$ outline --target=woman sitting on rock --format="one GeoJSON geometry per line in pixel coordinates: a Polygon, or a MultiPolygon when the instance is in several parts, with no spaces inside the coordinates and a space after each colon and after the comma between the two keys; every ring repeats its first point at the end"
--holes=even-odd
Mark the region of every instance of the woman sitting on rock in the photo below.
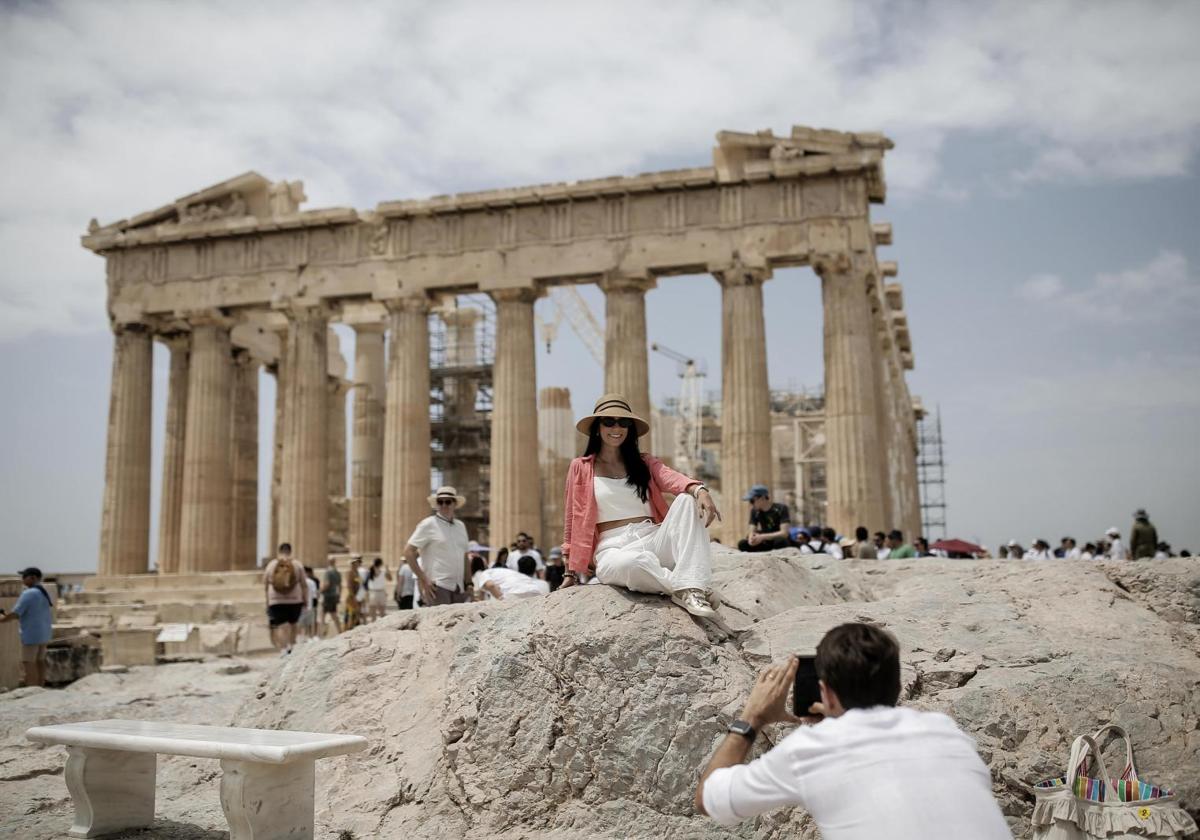
{"type": "Polygon", "coordinates": [[[720,515],[705,485],[665,466],[659,459],[639,451],[637,439],[649,431],[649,423],[633,413],[626,399],[614,393],[599,398],[592,413],[576,423],[579,432],[589,437],[584,456],[572,460],[566,482],[563,554],[567,564],[561,588],[577,585],[581,576],[593,573],[600,583],[624,587],[633,591],[664,594],[693,615],[707,618],[716,615],[707,597],[712,572],[707,526],[720,515]],[[677,496],[668,509],[664,492],[677,496]]]}

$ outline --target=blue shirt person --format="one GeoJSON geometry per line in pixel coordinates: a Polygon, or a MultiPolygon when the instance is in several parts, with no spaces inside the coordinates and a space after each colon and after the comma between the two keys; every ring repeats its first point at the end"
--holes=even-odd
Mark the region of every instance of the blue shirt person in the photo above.
{"type": "Polygon", "coordinates": [[[52,639],[52,600],[41,584],[42,574],[37,568],[31,567],[20,572],[25,589],[17,600],[12,613],[0,616],[0,623],[18,619],[26,686],[41,686],[44,682],[45,645],[52,639]]]}

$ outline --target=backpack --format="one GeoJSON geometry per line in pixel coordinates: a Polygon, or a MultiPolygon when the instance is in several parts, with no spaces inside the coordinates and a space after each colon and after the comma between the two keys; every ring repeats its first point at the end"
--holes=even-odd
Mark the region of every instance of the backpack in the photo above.
{"type": "Polygon", "coordinates": [[[291,592],[297,584],[297,575],[295,567],[295,561],[289,560],[277,560],[270,579],[271,586],[277,594],[285,595],[291,592]]]}

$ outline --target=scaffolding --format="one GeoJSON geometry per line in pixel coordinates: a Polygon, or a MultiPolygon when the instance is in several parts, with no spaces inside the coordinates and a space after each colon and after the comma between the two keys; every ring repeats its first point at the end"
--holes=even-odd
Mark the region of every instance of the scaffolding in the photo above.
{"type": "Polygon", "coordinates": [[[917,426],[918,448],[917,465],[923,535],[931,541],[946,538],[945,465],[939,407],[932,417],[923,411],[917,413],[917,426]]]}
{"type": "Polygon", "coordinates": [[[494,302],[486,294],[467,294],[445,299],[431,314],[428,321],[430,341],[430,411],[432,486],[450,484],[468,499],[458,514],[478,541],[486,543],[490,501],[490,454],[496,312],[494,302]]]}

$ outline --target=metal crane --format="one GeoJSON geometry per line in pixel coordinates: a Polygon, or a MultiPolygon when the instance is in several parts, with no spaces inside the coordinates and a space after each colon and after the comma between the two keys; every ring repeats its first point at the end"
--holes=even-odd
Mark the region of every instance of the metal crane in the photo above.
{"type": "Polygon", "coordinates": [[[702,464],[701,439],[702,420],[701,409],[701,380],[707,375],[694,359],[657,343],[652,343],[651,349],[677,362],[677,372],[681,380],[681,387],[678,402],[679,421],[676,434],[674,458],[677,469],[687,474],[694,475],[702,464]]]}
{"type": "Polygon", "coordinates": [[[549,295],[554,305],[554,314],[550,320],[539,318],[539,325],[548,353],[552,342],[556,339],[559,324],[564,317],[598,364],[604,366],[604,330],[586,302],[574,286],[558,286],[551,288],[549,295]]]}

